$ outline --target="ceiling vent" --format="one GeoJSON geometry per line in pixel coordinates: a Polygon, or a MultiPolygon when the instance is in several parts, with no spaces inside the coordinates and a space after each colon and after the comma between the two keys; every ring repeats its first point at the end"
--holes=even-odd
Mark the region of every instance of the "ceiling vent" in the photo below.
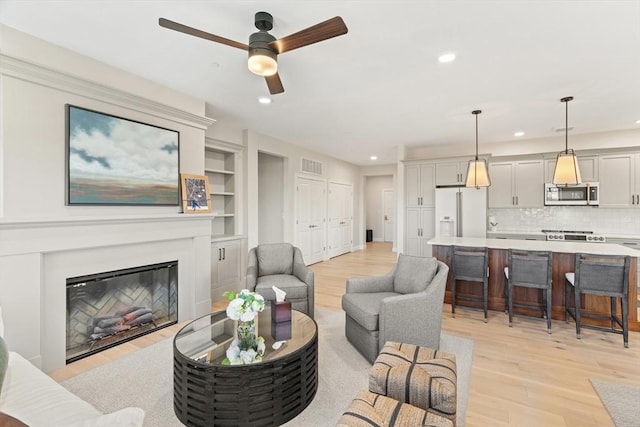
{"type": "Polygon", "coordinates": [[[309,159],[302,157],[301,160],[301,171],[304,172],[313,174],[321,176],[322,174],[322,162],[314,160],[309,159]]]}

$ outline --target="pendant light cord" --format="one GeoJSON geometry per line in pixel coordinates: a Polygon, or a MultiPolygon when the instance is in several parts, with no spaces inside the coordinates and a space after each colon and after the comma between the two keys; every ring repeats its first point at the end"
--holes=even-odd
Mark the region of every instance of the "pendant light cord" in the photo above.
{"type": "Polygon", "coordinates": [[[479,160],[478,151],[478,115],[483,111],[479,110],[475,110],[471,112],[474,114],[476,119],[475,122],[476,131],[475,134],[475,149],[476,147],[475,154],[475,161],[479,160]]]}
{"type": "Polygon", "coordinates": [[[568,147],[568,102],[574,99],[571,95],[570,97],[566,97],[561,99],[562,100],[560,101],[565,103],[565,154],[569,154],[568,147]]]}

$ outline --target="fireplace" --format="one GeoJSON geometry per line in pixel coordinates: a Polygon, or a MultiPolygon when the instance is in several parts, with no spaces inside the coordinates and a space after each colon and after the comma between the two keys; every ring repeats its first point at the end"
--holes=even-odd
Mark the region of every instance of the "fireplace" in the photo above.
{"type": "Polygon", "coordinates": [[[178,318],[178,260],[71,278],[66,279],[66,364],[127,341],[176,323],[178,318]]]}

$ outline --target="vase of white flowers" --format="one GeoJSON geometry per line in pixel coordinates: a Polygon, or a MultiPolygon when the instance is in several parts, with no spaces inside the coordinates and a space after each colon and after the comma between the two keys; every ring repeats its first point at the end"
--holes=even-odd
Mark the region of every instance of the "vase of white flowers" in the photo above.
{"type": "Polygon", "coordinates": [[[265,350],[264,338],[257,336],[256,317],[259,312],[263,311],[265,303],[264,298],[260,295],[243,288],[239,293],[229,292],[223,293],[230,301],[226,311],[228,317],[237,321],[236,331],[236,335],[226,353],[227,357],[222,364],[247,364],[261,361],[265,350]]]}

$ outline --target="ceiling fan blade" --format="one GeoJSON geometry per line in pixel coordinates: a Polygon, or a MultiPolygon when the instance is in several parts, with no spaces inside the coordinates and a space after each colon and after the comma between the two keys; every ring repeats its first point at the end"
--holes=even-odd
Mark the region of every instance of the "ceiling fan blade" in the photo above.
{"type": "Polygon", "coordinates": [[[204,39],[227,45],[244,50],[248,50],[249,46],[243,43],[238,42],[203,31],[163,18],[159,18],[159,25],[166,28],[204,39]]]}
{"type": "Polygon", "coordinates": [[[269,76],[265,76],[265,79],[270,92],[273,95],[285,92],[278,73],[273,74],[275,75],[269,76]]]}
{"type": "Polygon", "coordinates": [[[325,40],[348,33],[348,29],[340,16],[335,17],[275,41],[271,42],[270,46],[274,48],[279,54],[325,40]]]}

